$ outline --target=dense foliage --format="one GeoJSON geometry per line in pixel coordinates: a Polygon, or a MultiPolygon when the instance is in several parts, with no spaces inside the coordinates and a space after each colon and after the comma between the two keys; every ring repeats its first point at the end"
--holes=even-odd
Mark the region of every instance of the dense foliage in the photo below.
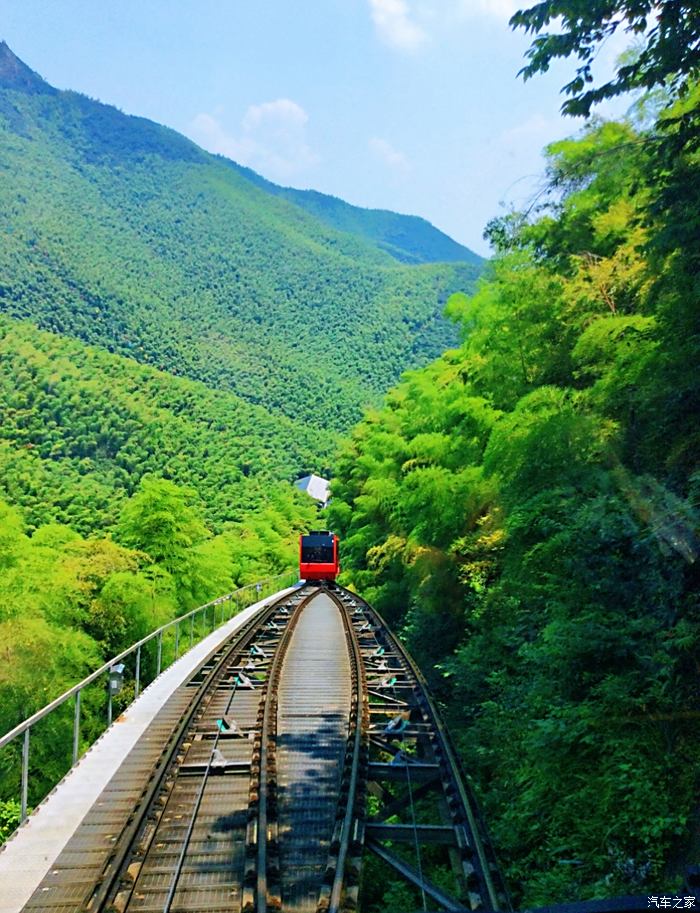
{"type": "Polygon", "coordinates": [[[481,258],[437,229],[424,219],[416,216],[403,215],[390,211],[355,207],[336,197],[311,190],[303,190],[275,185],[248,168],[234,164],[232,165],[254,183],[273,195],[285,198],[313,215],[332,228],[359,236],[369,241],[401,262],[414,263],[451,262],[455,261],[477,265],[481,262],[481,258]]]}
{"type": "MultiPolygon", "coordinates": [[[[344,539],[344,566],[357,589],[402,629],[415,655],[431,673],[468,767],[474,776],[518,902],[533,905],[678,885],[682,863],[693,861],[700,765],[700,736],[691,722],[700,713],[697,655],[700,640],[698,497],[700,377],[698,373],[698,219],[691,206],[700,184],[700,158],[690,145],[671,163],[658,155],[655,126],[592,122],[579,138],[556,143],[547,149],[551,199],[533,215],[513,214],[490,224],[489,233],[500,252],[475,296],[453,296],[448,310],[463,328],[463,345],[407,378],[355,431],[340,460],[331,508],[334,526],[344,539]]],[[[679,105],[699,104],[695,89],[679,105]]]]}
{"type": "MultiPolygon", "coordinates": [[[[204,152],[172,131],[70,92],[53,89],[0,44],[0,414],[0,732],[11,728],[108,657],[168,619],[223,592],[294,566],[298,532],[316,524],[316,504],[291,485],[295,477],[326,469],[336,436],[409,365],[422,363],[439,352],[455,333],[440,312],[450,290],[472,282],[480,260],[422,221],[387,213],[373,215],[334,200],[334,215],[320,219],[250,172],[204,152]],[[469,263],[430,264],[441,253],[455,262],[463,252],[469,263]]],[[[41,725],[32,754],[32,804],[66,767],[70,721],[57,715],[41,725]]],[[[0,755],[0,836],[17,820],[17,744],[0,755]]],[[[85,694],[82,737],[87,744],[103,725],[105,693],[85,694]]]]}
{"type": "Polygon", "coordinates": [[[360,235],[333,230],[299,207],[262,189],[226,160],[209,155],[171,131],[70,92],[55,92],[0,45],[0,225],[4,239],[0,252],[0,311],[166,370],[233,392],[267,410],[303,421],[308,427],[347,428],[364,406],[386,390],[407,366],[425,363],[453,340],[453,330],[440,314],[448,293],[469,284],[480,270],[476,263],[403,265],[360,235]]]}
{"type": "MultiPolygon", "coordinates": [[[[114,537],[84,538],[64,524],[48,523],[29,532],[21,512],[0,499],[0,732],[7,732],[110,658],[160,625],[194,607],[248,583],[286,571],[296,563],[298,533],[311,522],[316,509],[306,496],[281,507],[271,504],[214,535],[207,527],[202,509],[194,491],[165,479],[144,476],[134,494],[124,502],[115,517],[114,537]]],[[[35,726],[31,762],[31,805],[38,801],[70,765],[72,704],[35,726]]],[[[17,739],[0,753],[0,838],[16,824],[18,810],[20,745],[17,739]]],[[[103,681],[87,689],[82,698],[82,744],[85,748],[104,726],[106,695],[103,681]]],[[[141,674],[147,678],[154,658],[144,651],[141,674]]],[[[130,678],[125,697],[134,692],[130,678]]]]}
{"type": "Polygon", "coordinates": [[[134,492],[144,474],[154,474],[194,488],[204,505],[207,520],[215,530],[269,505],[292,517],[306,498],[298,498],[290,483],[297,477],[326,465],[334,440],[330,432],[312,430],[281,415],[275,415],[228,392],[208,389],[204,384],[177,377],[66,338],[38,330],[30,324],[0,317],[0,494],[24,508],[26,520],[32,528],[48,522],[63,522],[82,534],[113,529],[122,501],[134,492]]]}
{"type": "Polygon", "coordinates": [[[522,72],[525,78],[547,71],[555,59],[575,56],[579,62],[575,76],[563,89],[569,97],[562,107],[566,113],[589,116],[592,107],[603,100],[618,96],[632,89],[652,89],[665,85],[682,94],[700,74],[700,11],[695,3],[676,0],[588,0],[584,3],[567,0],[542,0],[529,8],[517,12],[511,19],[511,26],[523,28],[535,36],[527,55],[530,61],[522,72]],[[623,31],[640,42],[636,52],[628,55],[617,68],[614,77],[601,85],[594,86],[593,66],[602,44],[618,31],[623,31]]]}
{"type": "MultiPolygon", "coordinates": [[[[9,730],[108,658],[179,613],[242,585],[285,571],[296,562],[298,533],[314,524],[315,504],[291,485],[292,479],[318,463],[330,449],[332,435],[311,431],[283,416],[271,414],[229,392],[211,390],[205,386],[7,318],[0,318],[0,494],[22,510],[0,499],[0,733],[9,730]]],[[[59,715],[41,723],[32,756],[32,804],[66,771],[70,746],[70,720],[59,715]]],[[[0,753],[0,838],[18,822],[18,743],[0,753]]],[[[83,745],[100,732],[105,716],[105,689],[97,687],[84,696],[83,745]]]]}

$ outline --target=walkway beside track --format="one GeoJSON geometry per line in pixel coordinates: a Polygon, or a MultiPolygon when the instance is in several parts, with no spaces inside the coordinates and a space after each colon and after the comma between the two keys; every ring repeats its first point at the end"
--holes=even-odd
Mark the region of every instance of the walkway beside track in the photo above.
{"type": "Polygon", "coordinates": [[[279,787],[279,828],[280,862],[283,910],[293,913],[315,913],[321,884],[328,860],[330,841],[334,826],[347,739],[352,687],[349,657],[343,621],[335,603],[326,593],[318,593],[303,611],[292,637],[279,683],[277,729],[277,768],[279,787]]]}
{"type": "MultiPolygon", "coordinates": [[[[127,816],[143,787],[148,771],[159,755],[166,737],[164,727],[173,726],[180,715],[183,696],[178,697],[177,690],[212,651],[265,606],[287,593],[295,592],[292,586],[249,607],[212,633],[163,672],[96,742],[56,788],[32,814],[0,851],[0,913],[20,913],[53,866],[60,853],[62,868],[74,865],[77,870],[90,870],[91,857],[102,854],[100,844],[106,847],[120,826],[117,818],[127,816]],[[98,800],[113,779],[115,788],[109,808],[97,806],[98,800]],[[157,731],[145,732],[169,701],[172,705],[158,719],[157,731]],[[84,836],[78,834],[81,825],[89,814],[91,823],[82,829],[84,836]],[[132,758],[127,757],[138,744],[139,748],[132,758]]],[[[40,898],[35,898],[34,909],[41,910],[40,898]]]]}

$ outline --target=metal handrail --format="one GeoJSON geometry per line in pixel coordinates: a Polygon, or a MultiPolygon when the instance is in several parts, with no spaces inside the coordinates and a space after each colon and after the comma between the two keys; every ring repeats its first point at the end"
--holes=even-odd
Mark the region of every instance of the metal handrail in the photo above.
{"type": "MultiPolygon", "coordinates": [[[[162,638],[164,633],[175,626],[176,631],[175,650],[175,660],[178,656],[179,640],[179,627],[182,622],[191,619],[190,629],[190,640],[192,644],[192,628],[195,615],[237,598],[241,593],[254,588],[260,593],[265,586],[290,575],[291,570],[254,583],[246,585],[196,608],[161,626],[117,655],[113,657],[88,676],[8,732],[0,738],[0,750],[24,733],[22,756],[20,818],[23,822],[27,816],[29,743],[30,730],[35,725],[71,698],[75,696],[75,711],[73,733],[73,748],[71,769],[77,762],[79,754],[80,700],[82,690],[107,673],[122,660],[136,652],[135,690],[134,699],[138,698],[140,681],[140,666],[141,648],[152,641],[158,638],[158,657],[156,677],[161,673],[162,638]]],[[[108,727],[111,723],[112,709],[112,696],[110,691],[108,705],[108,727]]]]}

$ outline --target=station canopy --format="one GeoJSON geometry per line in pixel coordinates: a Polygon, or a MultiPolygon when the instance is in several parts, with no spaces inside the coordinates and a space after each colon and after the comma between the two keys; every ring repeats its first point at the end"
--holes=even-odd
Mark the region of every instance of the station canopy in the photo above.
{"type": "Polygon", "coordinates": [[[330,481],[314,474],[312,474],[299,479],[294,483],[296,487],[305,492],[324,506],[327,504],[330,496],[329,488],[330,486],[330,481]]]}

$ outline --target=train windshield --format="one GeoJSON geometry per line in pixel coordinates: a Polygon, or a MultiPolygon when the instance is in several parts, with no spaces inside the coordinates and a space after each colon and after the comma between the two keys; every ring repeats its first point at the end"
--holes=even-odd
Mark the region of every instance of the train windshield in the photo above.
{"type": "Polygon", "coordinates": [[[332,537],[324,536],[302,536],[301,559],[302,563],[334,564],[334,549],[332,537]]]}

